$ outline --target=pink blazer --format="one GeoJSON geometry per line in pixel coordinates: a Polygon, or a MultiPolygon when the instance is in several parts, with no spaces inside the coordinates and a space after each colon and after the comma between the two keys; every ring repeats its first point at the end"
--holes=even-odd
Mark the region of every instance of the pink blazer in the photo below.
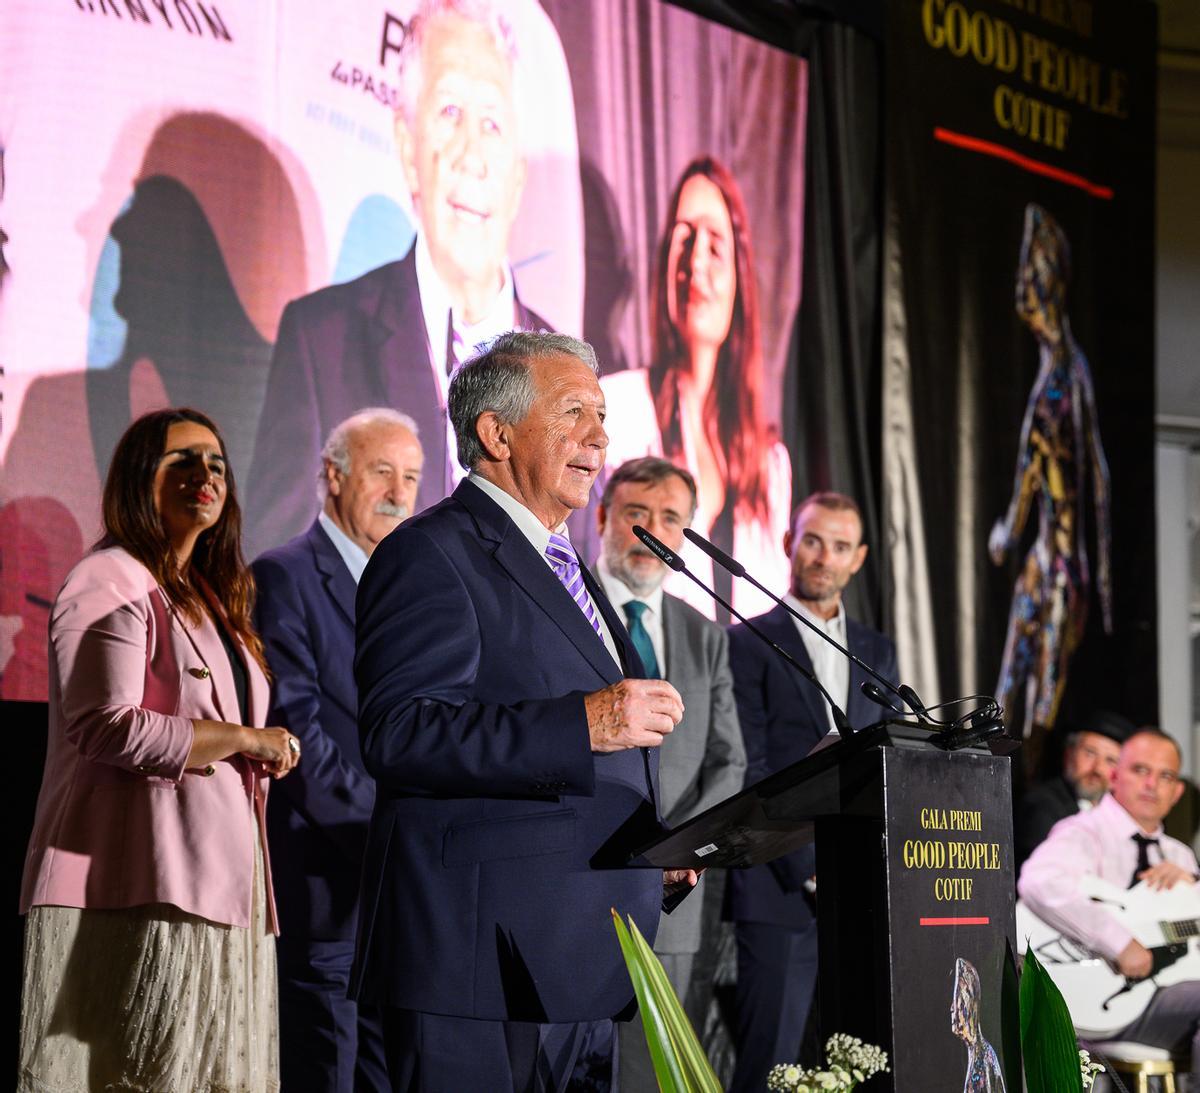
{"type": "MultiPolygon", "coordinates": [[[[235,722],[240,720],[234,681],[224,647],[211,619],[194,628],[172,607],[148,570],[121,548],[91,552],[73,568],[57,598],[50,619],[50,698],[47,760],[22,881],[21,913],[38,904],[114,909],[161,901],[218,923],[247,927],[251,919],[256,824],[266,853],[265,804],[269,779],[259,763],[237,755],[204,768],[184,769],[193,739],[192,718],[235,722]]],[[[248,711],[251,725],[262,727],[268,708],[268,683],[254,659],[242,650],[249,678],[248,711]]],[[[269,873],[266,880],[269,917],[274,930],[275,911],[269,873]]]]}

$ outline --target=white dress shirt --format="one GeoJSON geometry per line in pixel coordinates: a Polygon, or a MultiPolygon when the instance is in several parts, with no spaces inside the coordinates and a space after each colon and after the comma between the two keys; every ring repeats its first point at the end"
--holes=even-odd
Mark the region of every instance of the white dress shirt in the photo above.
{"type": "Polygon", "coordinates": [[[347,567],[356,585],[359,583],[368,561],[368,554],[348,536],[323,510],[318,515],[318,522],[337,550],[347,567]]]}
{"type": "MultiPolygon", "coordinates": [[[[837,705],[845,712],[848,699],[850,666],[849,660],[799,621],[792,618],[813,666],[814,673],[837,705]]],[[[841,645],[848,648],[846,633],[846,615],[844,605],[839,601],[837,614],[829,620],[825,620],[811,611],[789,592],[784,598],[785,602],[800,613],[815,626],[841,645]]],[[[832,711],[825,705],[830,731],[836,734],[837,730],[832,711]]]]}
{"type": "Polygon", "coordinates": [[[474,324],[467,323],[464,317],[454,317],[449,294],[437,272],[422,232],[418,230],[416,238],[415,267],[431,362],[445,421],[449,456],[445,487],[448,494],[467,473],[456,460],[457,442],[447,411],[450,371],[473,353],[477,345],[517,327],[515,294],[512,276],[506,262],[501,269],[503,279],[499,292],[485,316],[474,324]],[[447,367],[449,332],[452,320],[454,324],[454,361],[447,367]]]}
{"type": "MultiPolygon", "coordinates": [[[[482,476],[470,471],[466,479],[481,490],[501,507],[525,536],[549,568],[554,569],[546,553],[550,540],[551,531],[523,504],[510,494],[482,476]]],[[[594,605],[605,647],[619,668],[620,658],[616,645],[598,605],[594,605]]],[[[565,523],[554,529],[554,533],[569,539],[567,528],[565,523]]]]}
{"type": "Polygon", "coordinates": [[[668,672],[662,612],[664,594],[661,584],[645,596],[638,596],[618,578],[610,572],[602,557],[597,565],[601,583],[607,596],[621,618],[626,619],[624,604],[636,599],[645,604],[648,609],[642,613],[642,623],[648,634],[658,663],[660,677],[666,679],[668,672]]]}
{"type": "MultiPolygon", "coordinates": [[[[1061,819],[1023,865],[1018,884],[1019,895],[1038,916],[1109,960],[1114,960],[1134,937],[1105,908],[1082,893],[1081,881],[1084,876],[1096,876],[1122,889],[1127,887],[1138,862],[1138,847],[1132,836],[1144,831],[1111,794],[1107,794],[1092,810],[1061,819]]],[[[1161,827],[1150,836],[1159,838],[1159,848],[1147,847],[1151,866],[1162,860],[1170,861],[1195,874],[1200,869],[1195,854],[1185,844],[1164,834],[1161,827]]]]}

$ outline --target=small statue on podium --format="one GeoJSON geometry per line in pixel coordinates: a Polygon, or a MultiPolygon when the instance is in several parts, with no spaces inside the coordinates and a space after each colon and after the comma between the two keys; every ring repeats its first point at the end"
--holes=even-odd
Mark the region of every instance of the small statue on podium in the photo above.
{"type": "Polygon", "coordinates": [[[1006,1085],[994,1047],[983,1037],[980,1020],[981,981],[977,969],[968,961],[958,957],[956,964],[954,988],[951,1009],[951,1031],[967,1045],[967,1068],[962,1093],[1006,1093],[1006,1085]]]}

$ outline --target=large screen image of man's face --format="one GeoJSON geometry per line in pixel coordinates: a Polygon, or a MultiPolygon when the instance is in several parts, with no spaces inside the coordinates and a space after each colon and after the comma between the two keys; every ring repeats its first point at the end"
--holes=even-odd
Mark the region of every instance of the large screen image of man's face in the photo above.
{"type": "MultiPolygon", "coordinates": [[[[428,0],[386,5],[361,2],[335,14],[316,0],[227,11],[220,26],[120,20],[105,6],[47,11],[34,0],[6,5],[0,59],[29,94],[0,101],[6,275],[0,281],[2,387],[0,695],[42,700],[46,693],[45,633],[49,608],[68,569],[99,536],[99,494],[116,438],[144,410],[190,404],[219,421],[245,502],[245,552],[249,559],[305,530],[317,514],[322,445],[335,424],[365,406],[392,406],[415,419],[426,458],[417,509],[443,498],[465,475],[445,410],[450,373],[479,344],[510,328],[559,329],[596,345],[608,409],[608,468],[642,454],[660,454],[689,468],[698,483],[693,526],[739,558],[780,593],[788,583],[781,543],[791,502],[791,456],[779,441],[780,391],[800,298],[806,75],[804,61],[657,0],[428,0]],[[45,57],[64,59],[91,90],[83,100],[52,81],[45,57]]],[[[590,510],[572,522],[572,535],[589,563],[599,549],[590,510]]],[[[675,586],[709,616],[719,613],[692,585],[675,586]]],[[[737,587],[732,602],[752,614],[763,605],[737,587]]],[[[688,556],[698,572],[721,583],[706,558],[688,556]]]]}

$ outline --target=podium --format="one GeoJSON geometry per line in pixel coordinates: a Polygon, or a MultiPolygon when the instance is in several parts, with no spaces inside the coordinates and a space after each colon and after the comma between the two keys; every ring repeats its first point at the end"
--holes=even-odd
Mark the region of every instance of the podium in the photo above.
{"type": "Polygon", "coordinates": [[[924,1093],[960,1093],[971,1075],[1002,1075],[1008,1090],[1021,1090],[1018,1002],[1014,939],[1014,888],[1010,759],[979,747],[950,750],[950,738],[908,721],[889,721],[858,732],[761,781],[643,848],[638,860],[663,868],[710,867],[738,868],[762,864],[816,839],[819,956],[818,995],[821,1041],[838,1031],[881,1045],[889,1053],[890,1073],[872,1080],[871,1088],[924,1093]]]}

